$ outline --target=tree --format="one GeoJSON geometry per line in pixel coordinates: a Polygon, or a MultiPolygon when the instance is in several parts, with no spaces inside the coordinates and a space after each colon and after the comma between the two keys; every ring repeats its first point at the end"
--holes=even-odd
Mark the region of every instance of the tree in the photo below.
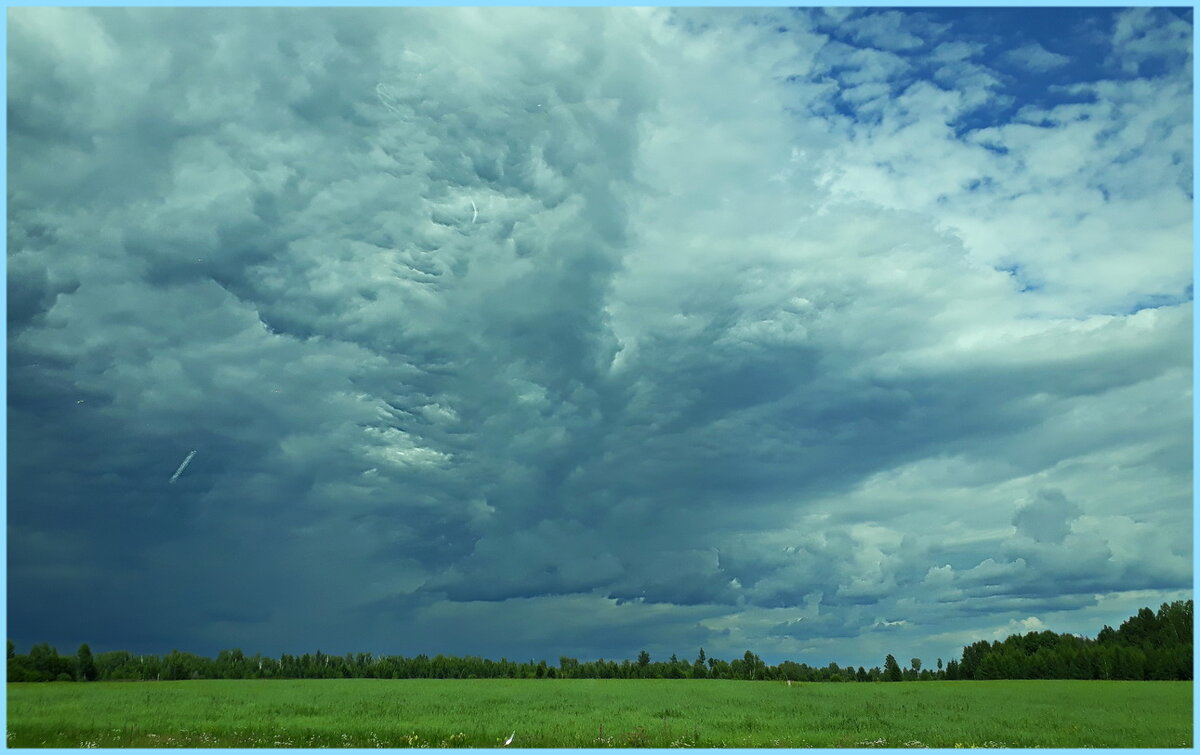
{"type": "Polygon", "coordinates": [[[946,680],[956,680],[960,679],[960,672],[959,661],[952,659],[946,664],[945,675],[946,680]]]}
{"type": "Polygon", "coordinates": [[[1130,645],[1139,646],[1149,645],[1155,643],[1158,627],[1158,618],[1152,610],[1147,607],[1139,610],[1138,614],[1125,621],[1117,631],[1118,638],[1123,642],[1130,645]]]}
{"type": "Polygon", "coordinates": [[[911,667],[914,673],[919,673],[921,669],[922,663],[921,659],[917,658],[911,658],[910,663],[911,667]]]}
{"type": "Polygon", "coordinates": [[[902,672],[896,660],[893,655],[889,654],[886,657],[884,667],[884,679],[887,681],[902,681],[902,672]]]}
{"type": "Polygon", "coordinates": [[[742,660],[748,679],[761,679],[765,677],[765,663],[755,654],[751,651],[747,649],[742,660]]]}
{"type": "Polygon", "coordinates": [[[974,679],[978,678],[976,674],[977,668],[983,657],[992,652],[992,646],[987,640],[981,640],[964,647],[960,667],[960,678],[967,679],[974,679]]]}
{"type": "Polygon", "coordinates": [[[82,681],[95,681],[98,677],[97,668],[88,644],[84,643],[79,648],[77,653],[76,674],[76,678],[82,681]]]}
{"type": "Polygon", "coordinates": [[[565,656],[560,656],[559,663],[559,676],[565,678],[570,678],[578,674],[580,665],[578,660],[574,658],[565,656]]]}
{"type": "Polygon", "coordinates": [[[1184,644],[1191,645],[1193,641],[1192,635],[1193,619],[1193,602],[1189,600],[1162,604],[1157,615],[1162,645],[1168,647],[1184,644]]]}
{"type": "Polygon", "coordinates": [[[245,670],[243,666],[245,659],[243,651],[239,649],[219,650],[215,663],[215,675],[224,678],[233,679],[245,677],[245,670]]]}
{"type": "Polygon", "coordinates": [[[71,659],[59,656],[56,649],[47,643],[40,643],[31,648],[29,656],[29,663],[38,678],[32,680],[41,681],[55,680],[65,674],[70,677],[74,669],[74,664],[71,659]]]}
{"type": "Polygon", "coordinates": [[[989,654],[983,657],[976,670],[976,679],[989,680],[1006,678],[1006,670],[1004,666],[1003,657],[999,652],[989,654]]]}
{"type": "Polygon", "coordinates": [[[644,650],[639,652],[637,663],[638,666],[644,669],[650,662],[650,656],[648,652],[644,650]]]}

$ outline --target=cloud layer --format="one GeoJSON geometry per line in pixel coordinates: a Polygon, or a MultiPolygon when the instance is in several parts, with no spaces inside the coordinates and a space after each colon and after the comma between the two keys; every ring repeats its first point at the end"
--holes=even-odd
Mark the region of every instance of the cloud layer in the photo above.
{"type": "Polygon", "coordinates": [[[1078,13],[1069,41],[1093,51],[1090,58],[1019,29],[984,37],[972,12],[601,9],[26,9],[9,14],[9,632],[18,641],[92,642],[97,648],[432,653],[557,658],[693,652],[874,665],[888,652],[950,656],[964,642],[1022,625],[1086,632],[1191,589],[1191,15],[1151,9],[1078,13]],[[172,486],[168,478],[192,448],[198,453],[172,486]],[[1034,96],[1021,81],[1057,76],[1034,96]]]}

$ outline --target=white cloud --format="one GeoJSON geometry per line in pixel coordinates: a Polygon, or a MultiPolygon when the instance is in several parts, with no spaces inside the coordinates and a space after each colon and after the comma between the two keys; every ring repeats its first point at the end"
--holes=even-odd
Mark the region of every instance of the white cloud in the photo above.
{"type": "Polygon", "coordinates": [[[905,15],[897,11],[886,11],[870,13],[842,23],[839,29],[852,35],[856,42],[887,50],[910,50],[920,47],[925,43],[920,37],[908,31],[905,15]]]}
{"type": "Polygon", "coordinates": [[[1192,56],[1191,46],[1193,37],[1192,26],[1165,8],[1141,8],[1124,9],[1117,17],[1113,34],[1113,58],[1128,73],[1136,75],[1148,62],[1166,60],[1168,64],[1190,63],[1192,56]]]}
{"type": "Polygon", "coordinates": [[[928,60],[934,63],[954,63],[978,56],[986,49],[986,45],[978,42],[956,41],[940,43],[930,53],[928,60]]]}
{"type": "Polygon", "coordinates": [[[1054,296],[1028,296],[1024,302],[1040,315],[1076,316],[1098,312],[1124,312],[1153,297],[1179,297],[1190,278],[1190,201],[1186,166],[1190,165],[1189,111],[1181,98],[1188,84],[1174,76],[1157,81],[1099,82],[1085,88],[1097,98],[1094,103],[1021,110],[1019,122],[976,130],[959,139],[948,124],[983,100],[979,86],[958,93],[917,84],[881,112],[880,127],[855,130],[846,147],[830,160],[830,187],[839,195],[937,216],[940,225],[961,238],[973,260],[996,267],[1019,267],[1028,280],[1054,296]],[[938,118],[913,119],[911,113],[932,113],[938,118]],[[937,172],[922,169],[937,164],[937,172]]]}
{"type": "Polygon", "coordinates": [[[1037,72],[1049,71],[1067,64],[1071,60],[1068,56],[1049,51],[1039,43],[1036,42],[1006,51],[1001,57],[1006,61],[1023,68],[1037,72]]]}
{"type": "Polygon", "coordinates": [[[909,71],[912,66],[904,58],[890,51],[883,51],[872,48],[859,48],[838,42],[832,42],[820,49],[817,60],[817,70],[828,70],[844,85],[855,85],[895,80],[909,71]]]}

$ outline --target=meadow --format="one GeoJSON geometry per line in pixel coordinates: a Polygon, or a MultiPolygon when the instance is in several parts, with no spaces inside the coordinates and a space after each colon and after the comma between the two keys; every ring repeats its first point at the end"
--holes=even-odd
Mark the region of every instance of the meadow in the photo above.
{"type": "Polygon", "coordinates": [[[1190,747],[1193,743],[1191,682],[986,681],[871,683],[799,683],[702,680],[426,680],[208,680],[165,682],[8,683],[8,747],[499,747],[512,734],[511,748],[542,747],[1190,747]]]}

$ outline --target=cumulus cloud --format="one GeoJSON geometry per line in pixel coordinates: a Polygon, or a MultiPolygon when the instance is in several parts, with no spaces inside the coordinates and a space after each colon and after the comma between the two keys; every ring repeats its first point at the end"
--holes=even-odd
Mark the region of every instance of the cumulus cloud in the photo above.
{"type": "Polygon", "coordinates": [[[887,11],[866,14],[840,25],[840,29],[850,33],[856,41],[871,46],[891,50],[908,50],[922,46],[924,40],[910,31],[911,25],[905,15],[898,11],[887,11]]]}
{"type": "Polygon", "coordinates": [[[1006,61],[1013,64],[1031,71],[1040,72],[1051,70],[1067,64],[1070,60],[1069,56],[1049,51],[1039,43],[1035,42],[1005,52],[1002,57],[1006,61]]]}
{"type": "MultiPolygon", "coordinates": [[[[1066,621],[1073,630],[1140,595],[1172,595],[1190,585],[1190,422],[1190,79],[1160,57],[1141,79],[1079,78],[1055,104],[1024,104],[996,123],[964,129],[963,118],[1014,98],[983,46],[920,14],[680,9],[24,9],[11,13],[9,302],[10,618],[17,641],[93,642],[97,647],[474,653],[496,657],[625,656],[692,651],[875,665],[887,651],[950,655],[959,639],[1022,621],[1066,621]],[[203,449],[173,486],[164,476],[195,448],[203,449]]],[[[1120,13],[1109,51],[1142,62],[1142,39],[1174,38],[1177,17],[1120,13]]]]}
{"type": "Polygon", "coordinates": [[[1121,14],[1117,20],[1113,32],[1113,57],[1126,73],[1139,74],[1145,66],[1166,65],[1176,66],[1190,62],[1192,57],[1191,42],[1192,28],[1189,22],[1164,8],[1131,8],[1121,14]]]}
{"type": "Polygon", "coordinates": [[[982,43],[957,40],[938,44],[930,53],[928,58],[931,63],[951,63],[969,59],[978,56],[986,49],[986,45],[982,43]]]}
{"type": "Polygon", "coordinates": [[[1013,523],[1019,535],[1030,538],[1038,542],[1054,542],[1061,543],[1071,530],[1071,522],[1081,514],[1079,507],[1065,497],[1061,491],[1050,489],[1039,491],[1034,500],[1021,507],[1014,516],[1013,523]]]}
{"type": "MultiPolygon", "coordinates": [[[[938,87],[919,81],[881,109],[877,128],[857,129],[828,166],[828,184],[840,195],[938,216],[938,225],[959,238],[974,261],[1013,273],[1014,282],[1035,295],[1023,300],[1043,315],[1074,317],[1097,313],[1127,313],[1152,303],[1186,301],[1191,259],[1181,244],[1190,227],[1191,112],[1186,103],[1190,85],[1185,65],[1162,65],[1152,78],[1101,79],[1064,86],[1058,92],[1066,100],[1049,106],[1024,105],[1008,123],[963,129],[973,111],[996,101],[1001,78],[979,63],[958,63],[974,72],[936,77],[938,87]],[[915,166],[938,164],[937,172],[920,171],[915,166]]],[[[1111,46],[1122,47],[1126,28],[1142,16],[1117,15],[1111,46]]],[[[1186,49],[1174,44],[1165,46],[1159,60],[1177,61],[1186,49]]]]}

